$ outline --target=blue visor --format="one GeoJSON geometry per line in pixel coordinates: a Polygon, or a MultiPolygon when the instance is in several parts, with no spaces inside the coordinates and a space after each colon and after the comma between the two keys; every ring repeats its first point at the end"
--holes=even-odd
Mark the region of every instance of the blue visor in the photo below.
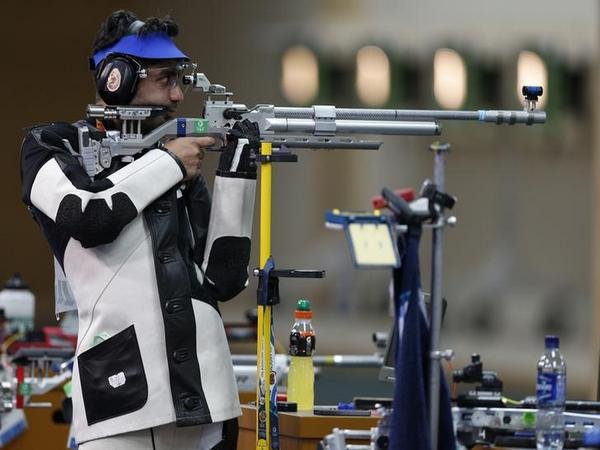
{"type": "Polygon", "coordinates": [[[135,34],[125,36],[111,46],[103,49],[94,54],[92,58],[94,66],[92,69],[96,68],[104,58],[110,54],[123,54],[146,59],[176,59],[189,61],[189,57],[180,51],[176,46],[171,38],[165,33],[152,33],[141,36],[135,34]]]}

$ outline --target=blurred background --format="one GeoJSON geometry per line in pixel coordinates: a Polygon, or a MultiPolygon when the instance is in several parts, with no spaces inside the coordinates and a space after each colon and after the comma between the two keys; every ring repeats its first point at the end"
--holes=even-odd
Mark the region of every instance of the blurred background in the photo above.
{"type": "MultiPolygon", "coordinates": [[[[20,200],[19,148],[25,126],[50,121],[76,121],[84,116],[86,105],[94,100],[92,77],[86,62],[99,23],[115,9],[131,9],[141,17],[170,14],[180,23],[179,45],[212,81],[229,87],[238,103],[288,105],[334,104],[338,106],[446,109],[521,109],[520,85],[543,84],[542,106],[549,114],[547,125],[511,127],[474,123],[444,122],[442,140],[453,145],[447,162],[446,190],[459,199],[454,211],[459,224],[446,232],[444,287],[448,308],[442,333],[442,347],[456,350],[455,368],[465,366],[473,352],[481,353],[485,369],[498,371],[508,396],[534,394],[535,367],[546,333],[559,333],[568,366],[568,398],[594,398],[596,394],[600,333],[600,242],[598,182],[600,134],[597,130],[599,7],[595,0],[579,0],[576,7],[559,0],[484,2],[457,0],[452,2],[391,0],[229,1],[148,1],[90,2],[8,2],[3,9],[2,43],[3,151],[0,155],[0,190],[4,209],[1,239],[0,281],[19,271],[36,295],[36,325],[54,324],[54,269],[50,249],[20,200]]],[[[323,217],[326,209],[370,210],[370,198],[384,188],[418,187],[433,172],[429,137],[385,137],[381,151],[299,151],[299,163],[274,166],[272,252],[279,267],[325,269],[325,280],[281,280],[282,303],[274,311],[277,339],[286,343],[296,299],[306,297],[313,301],[320,353],[373,354],[372,332],[390,329],[388,270],[355,270],[343,233],[325,230],[323,217]]],[[[221,308],[225,321],[242,321],[245,311],[255,306],[256,281],[252,279],[248,290],[221,308]]],[[[182,116],[201,115],[203,96],[191,92],[180,110],[182,116]]],[[[429,285],[430,232],[423,234],[423,284],[429,285]]],[[[218,156],[208,154],[205,175],[211,183],[218,156]]],[[[254,240],[252,265],[258,264],[258,239],[254,240]]]]}

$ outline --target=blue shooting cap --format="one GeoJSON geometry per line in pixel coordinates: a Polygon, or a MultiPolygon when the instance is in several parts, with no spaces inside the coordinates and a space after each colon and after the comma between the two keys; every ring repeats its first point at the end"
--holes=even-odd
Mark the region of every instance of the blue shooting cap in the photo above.
{"type": "Polygon", "coordinates": [[[162,32],[143,34],[142,35],[134,34],[126,35],[114,44],[99,51],[90,58],[91,68],[93,71],[109,54],[123,54],[144,59],[177,59],[188,62],[190,58],[177,48],[171,37],[162,32]]]}

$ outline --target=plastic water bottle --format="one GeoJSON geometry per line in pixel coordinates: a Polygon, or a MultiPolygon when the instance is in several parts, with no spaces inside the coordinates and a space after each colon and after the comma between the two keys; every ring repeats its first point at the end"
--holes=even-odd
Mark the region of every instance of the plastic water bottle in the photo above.
{"type": "Polygon", "coordinates": [[[24,334],[28,331],[32,331],[34,324],[35,297],[18,272],[5,283],[4,287],[0,292],[0,308],[4,310],[7,323],[8,332],[24,334]]]}
{"type": "Polygon", "coordinates": [[[291,361],[288,376],[288,381],[287,398],[289,402],[295,402],[299,411],[303,411],[312,410],[314,406],[314,370],[312,356],[315,350],[315,332],[312,326],[312,314],[310,301],[306,299],[300,299],[297,303],[297,307],[294,313],[294,324],[290,333],[289,353],[291,357],[291,361]]]}
{"type": "Polygon", "coordinates": [[[564,414],[566,395],[566,364],[559,350],[559,338],[555,336],[545,336],[545,350],[538,363],[536,392],[537,396],[537,406],[536,437],[538,450],[561,450],[564,444],[565,436],[564,414]]]}

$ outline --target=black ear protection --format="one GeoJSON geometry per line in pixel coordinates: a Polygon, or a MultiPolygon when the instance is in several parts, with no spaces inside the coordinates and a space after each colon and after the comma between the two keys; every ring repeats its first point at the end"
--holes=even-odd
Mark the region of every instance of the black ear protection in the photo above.
{"type": "MultiPolygon", "coordinates": [[[[122,54],[113,54],[106,57],[99,65],[96,69],[95,75],[97,91],[102,100],[109,105],[125,105],[129,104],[135,95],[138,81],[142,74],[145,74],[140,63],[132,57],[122,54]]],[[[145,23],[140,20],[135,20],[128,28],[127,35],[136,34],[145,23]]]]}
{"type": "Polygon", "coordinates": [[[106,57],[100,64],[96,70],[96,85],[97,91],[102,100],[109,105],[125,105],[129,104],[135,95],[138,81],[142,68],[141,64],[133,58],[129,56],[121,54],[114,54],[106,57]]]}

